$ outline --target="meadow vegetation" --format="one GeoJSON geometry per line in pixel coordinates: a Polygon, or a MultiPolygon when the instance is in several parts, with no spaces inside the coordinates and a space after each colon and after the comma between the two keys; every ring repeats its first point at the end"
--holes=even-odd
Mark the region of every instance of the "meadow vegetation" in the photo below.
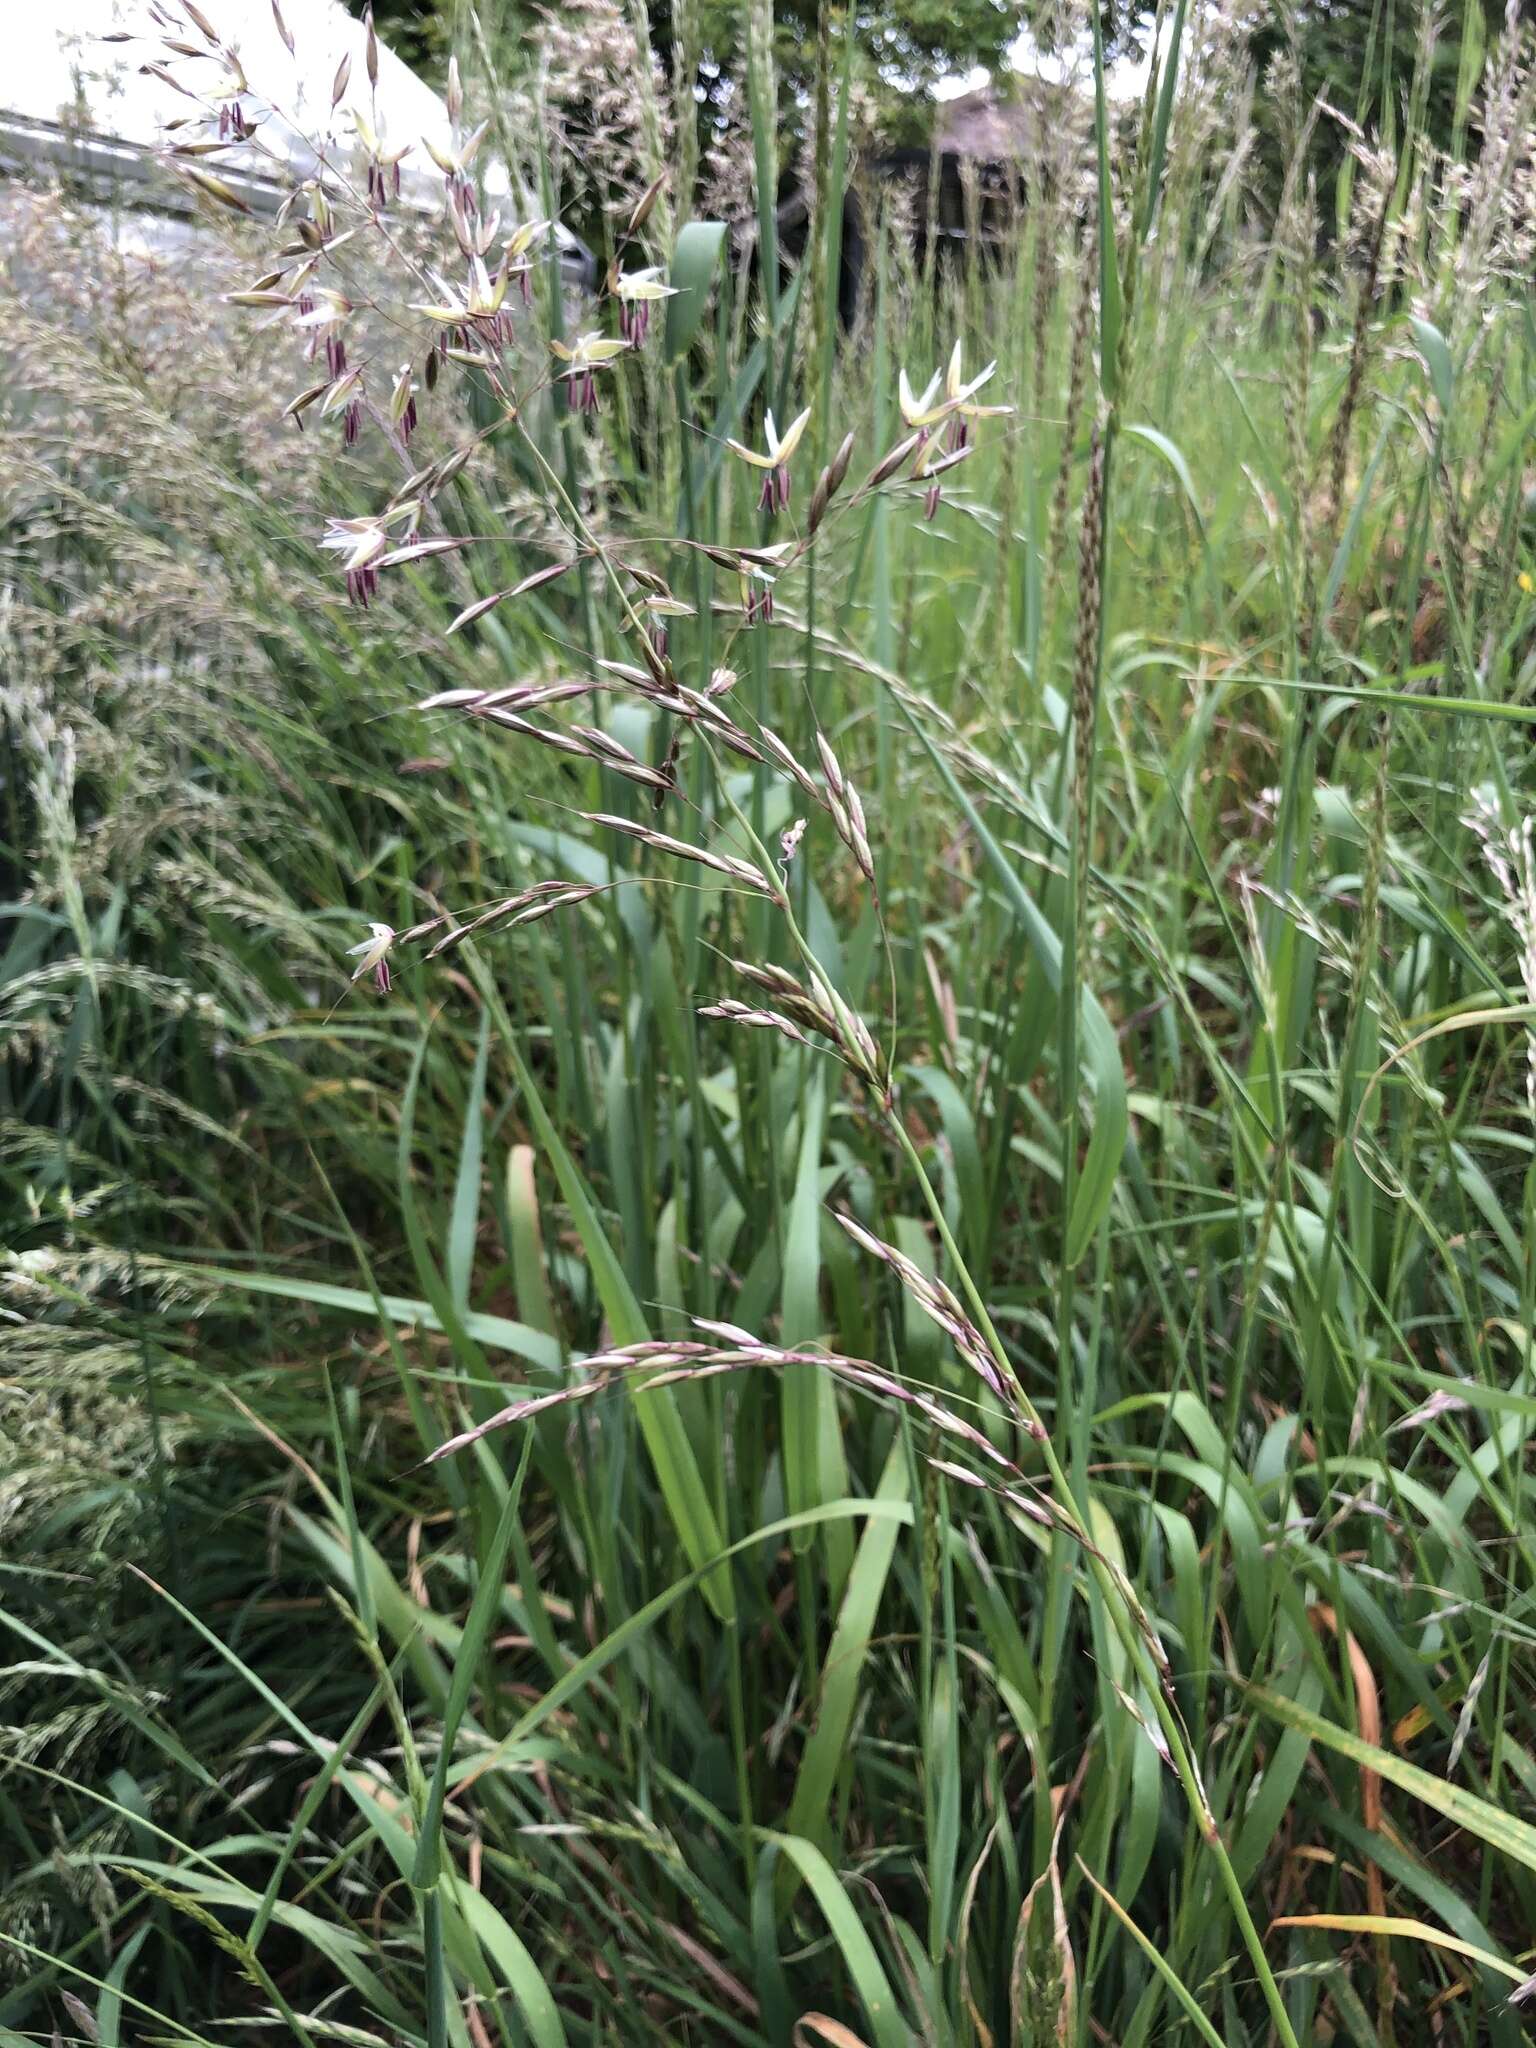
{"type": "MultiPolygon", "coordinates": [[[[1295,16],[1255,95],[1247,27],[1182,0],[1163,14],[1144,104],[1106,104],[1100,60],[1034,143],[1014,218],[943,251],[914,231],[924,193],[864,177],[860,51],[823,8],[808,126],[809,246],[781,263],[772,14],[753,0],[733,118],[707,146],[677,117],[702,52],[681,6],[664,76],[635,11],[581,10],[603,123],[578,124],[556,90],[577,54],[504,78],[512,39],[466,4],[432,218],[393,201],[391,135],[342,150],[274,232],[231,213],[216,151],[174,158],[228,238],[153,259],[121,252],[62,197],[9,194],[1,269],[1,953],[0,2040],[863,2047],[1520,2042],[1536,1912],[1536,1541],[1527,1471],[1536,1406],[1536,902],[1532,46],[1516,18],[1484,48],[1435,14],[1392,76],[1361,62],[1385,128],[1307,99],[1295,16]],[[599,290],[577,304],[541,220],[597,222],[599,290]],[[851,326],[839,319],[841,193],[857,188],[870,231],[851,326]],[[1424,119],[1455,77],[1450,134],[1424,119]]],[[[160,61],[260,146],[261,85],[149,41],[160,61]]],[[[177,43],[218,51],[218,9],[163,0],[177,43]]]]}

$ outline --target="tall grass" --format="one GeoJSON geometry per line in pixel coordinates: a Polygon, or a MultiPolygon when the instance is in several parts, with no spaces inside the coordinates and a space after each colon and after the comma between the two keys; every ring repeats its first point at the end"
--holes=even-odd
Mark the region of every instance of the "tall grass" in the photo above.
{"type": "MultiPolygon", "coordinates": [[[[756,6],[746,41],[758,205],[722,237],[673,167],[700,162],[658,75],[609,161],[565,145],[555,68],[524,83],[496,24],[465,11],[463,132],[485,111],[548,211],[600,207],[603,264],[671,281],[640,347],[595,364],[596,419],[548,344],[619,331],[614,286],[576,306],[535,239],[527,308],[412,314],[475,273],[408,220],[347,243],[346,364],[305,369],[292,266],[247,228],[205,274],[65,261],[89,225],[19,201],[7,298],[4,855],[13,899],[0,979],[7,1201],[3,1985],[7,2038],[575,2043],[1518,2042],[1536,1874],[1527,1464],[1533,1364],[1531,685],[1528,51],[1513,31],[1466,80],[1467,164],[1422,132],[1358,138],[1333,240],[1319,241],[1310,175],[1327,115],[1265,80],[1285,181],[1267,198],[1231,34],[1179,9],[1140,110],[1086,96],[1041,145],[1018,219],[942,262],[859,159],[857,53],[829,14],[812,99],[817,216],[799,266],[776,255],[774,22],[756,6]],[[871,232],[853,331],[839,327],[839,193],[856,188],[871,232]],[[317,547],[325,519],[372,517],[398,512],[352,582],[317,547]],[[756,508],[769,412],[804,425],[778,518],[756,508]],[[347,979],[369,922],[391,930],[389,988],[347,979]],[[975,408],[921,393],[958,344],[975,408]],[[287,265],[242,327],[221,299],[287,265]],[[404,345],[421,426],[402,446],[404,345]]],[[[644,25],[616,12],[591,49],[634,48],[644,25]]],[[[1400,97],[1421,121],[1429,42],[1400,97]]]]}

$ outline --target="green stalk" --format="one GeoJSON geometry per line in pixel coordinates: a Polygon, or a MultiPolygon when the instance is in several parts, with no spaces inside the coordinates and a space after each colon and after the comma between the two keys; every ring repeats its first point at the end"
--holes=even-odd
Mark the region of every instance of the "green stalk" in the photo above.
{"type": "Polygon", "coordinates": [[[1058,1502],[1071,1504],[1071,1515],[1057,1526],[1082,1547],[1087,1564],[1121,1641],[1153,1706],[1192,1814],[1212,1854],[1283,2048],[1301,2048],[1197,1769],[1187,1749],[1181,1720],[1166,1691],[1166,1681],[1146,1646],[1153,1624],[1087,1537],[1084,1513],[1045,1426],[1013,1367],[948,1224],[944,1210],[903,1121],[892,1109],[884,1119],[904,1156],[993,1359],[1016,1395],[1030,1435],[1037,1443],[1058,1502]]]}

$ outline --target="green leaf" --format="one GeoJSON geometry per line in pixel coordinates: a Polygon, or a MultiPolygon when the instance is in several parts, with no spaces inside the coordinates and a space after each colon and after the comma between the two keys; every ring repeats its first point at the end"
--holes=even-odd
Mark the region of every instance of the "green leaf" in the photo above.
{"type": "Polygon", "coordinates": [[[1181,49],[1187,10],[1187,0],[1178,0],[1163,60],[1145,174],[1146,180],[1145,199],[1139,231],[1143,244],[1150,235],[1158,211],[1167,144],[1177,89],[1181,49]]]}
{"type": "Polygon", "coordinates": [[[508,1246],[518,1307],[530,1326],[553,1337],[559,1332],[550,1292],[543,1247],[533,1147],[521,1144],[512,1147],[507,1158],[505,1189],[509,1236],[508,1246]]]}
{"type": "Polygon", "coordinates": [[[668,279],[677,296],[667,298],[664,334],[664,356],[669,363],[677,360],[689,349],[702,323],[725,238],[725,224],[714,221],[694,221],[682,227],[677,237],[668,279]]]}
{"type": "MultiPolygon", "coordinates": [[[[583,1175],[561,1139],[518,1044],[517,1035],[479,960],[475,961],[483,992],[493,1001],[507,1051],[537,1137],[551,1163],[588,1262],[616,1345],[644,1342],[651,1334],[645,1314],[607,1237],[583,1175]]],[[[643,1377],[631,1382],[634,1411],[683,1551],[696,1569],[721,1553],[720,1529],[672,1389],[646,1387],[643,1377]]],[[[727,1568],[712,1571],[704,1582],[705,1596],[721,1621],[734,1620],[737,1604],[727,1568]]]]}
{"type": "Polygon", "coordinates": [[[860,1498],[827,1503],[799,1514],[779,1517],[734,1542],[716,1558],[676,1580],[621,1623],[611,1633],[563,1673],[550,1689],[519,1718],[488,1758],[476,1759],[477,1771],[513,1750],[656,1624],[710,1572],[719,1571],[732,1557],[761,1553],[764,1544],[777,1537],[833,1520],[884,1516],[904,1526],[911,1523],[910,1504],[860,1498]]]}
{"type": "Polygon", "coordinates": [[[1197,2033],[1214,2048],[1227,2048],[1222,2037],[1207,2017],[1194,1996],[1177,1975],[1159,1947],[1141,1928],[1111,1891],[1099,1881],[1079,1856],[1077,1865],[1101,1900],[1131,1936],[1184,2011],[1197,2033]]]}
{"type": "Polygon", "coordinates": [[[535,2048],[566,2048],[567,2038],[555,2000],[529,1949],[485,1894],[468,1883],[455,1883],[453,1895],[458,1910],[513,1995],[535,2048]]]}
{"type": "MultiPolygon", "coordinates": [[[[1080,1034],[1081,1057],[1095,1105],[1092,1129],[1069,1219],[1065,1255],[1070,1265],[1081,1260],[1108,1209],[1129,1136],[1128,1098],[1118,1042],[1107,1015],[1090,989],[1081,989],[1080,1034]]],[[[950,766],[904,699],[897,697],[899,708],[930,756],[954,799],[959,803],[1024,932],[1054,994],[1060,992],[1064,953],[1060,938],[1025,887],[950,766]]]]}
{"type": "MultiPolygon", "coordinates": [[[[226,1288],[332,1309],[376,1322],[378,1310],[374,1296],[365,1290],[328,1282],[311,1281],[278,1275],[167,1261],[163,1270],[226,1288]]],[[[460,1327],[481,1345],[513,1354],[551,1375],[560,1371],[561,1347],[552,1337],[509,1318],[472,1312],[459,1319],[460,1327]]],[[[393,1326],[443,1332],[446,1324],[431,1303],[410,1297],[382,1293],[377,1299],[393,1326]]]]}
{"type": "MultiPolygon", "coordinates": [[[[828,1850],[833,1847],[832,1793],[836,1775],[843,1761],[878,1607],[894,1553],[900,1524],[890,1519],[871,1519],[860,1538],[825,1664],[816,1722],[803,1753],[788,1817],[789,1829],[828,1850]]],[[[898,1433],[887,1460],[875,1499],[893,1506],[909,1498],[909,1471],[905,1445],[898,1433]]]]}
{"type": "Polygon", "coordinates": [[[483,1381],[491,1378],[482,1352],[468,1332],[455,1300],[434,1259],[417,1199],[412,1154],[417,1103],[430,1036],[425,1030],[420,1036],[401,1103],[396,1145],[396,1183],[403,1225],[419,1283],[438,1316],[457,1353],[466,1358],[474,1374],[483,1381]]]}
{"type": "Polygon", "coordinates": [[[1300,1729],[1315,1741],[1335,1750],[1363,1769],[1368,1769],[1425,1804],[1440,1816],[1530,1870],[1536,1871],[1536,1826],[1364,1740],[1297,1702],[1257,1686],[1246,1689],[1251,1704],[1283,1725],[1300,1729]]]}
{"type": "Polygon", "coordinates": [[[1410,314],[1409,321],[1419,352],[1425,363],[1431,385],[1442,415],[1447,417],[1452,407],[1454,392],[1454,372],[1448,344],[1444,336],[1436,326],[1420,316],[1410,314]]]}
{"type": "Polygon", "coordinates": [[[981,1149],[971,1108],[953,1079],[939,1067],[916,1064],[908,1069],[911,1080],[928,1095],[937,1108],[953,1164],[953,1177],[959,1200],[960,1226],[957,1232],[969,1262],[984,1262],[990,1234],[990,1205],[981,1149]]]}
{"type": "Polygon", "coordinates": [[[480,1577],[454,1658],[449,1693],[442,1714],[436,1762],[419,1831],[412,1884],[420,1892],[436,1885],[440,1877],[443,1807],[454,1746],[493,1629],[500,1615],[506,1560],[521,1510],[523,1482],[534,1440],[532,1432],[524,1432],[520,1459],[489,1545],[480,1564],[480,1577]]]}
{"type": "Polygon", "coordinates": [[[1182,490],[1203,542],[1207,538],[1205,521],[1186,458],[1171,438],[1152,426],[1139,423],[1127,423],[1121,429],[1122,435],[1140,441],[1159,454],[1172,471],[1182,490]]]}
{"type": "Polygon", "coordinates": [[[96,2008],[96,2018],[100,2048],[120,2048],[123,1990],[128,1973],[151,1930],[147,1922],[134,1931],[115,1956],[96,2008]]]}
{"type": "MultiPolygon", "coordinates": [[[[786,1232],[780,1333],[786,1347],[812,1344],[821,1335],[819,1234],[820,1230],[819,1168],[825,1117],[825,1082],[819,1066],[810,1072],[801,1098],[799,1155],[786,1232]]],[[[790,1510],[797,1513],[820,1499],[818,1433],[820,1374],[814,1365],[786,1367],[780,1381],[785,1499],[790,1510]]],[[[795,1545],[801,1550],[813,1539],[807,1531],[795,1545]]]]}
{"type": "Polygon", "coordinates": [[[452,1301],[461,1318],[468,1313],[480,1200],[485,1096],[489,1038],[489,1017],[482,1014],[474,1068],[465,1112],[448,1239],[447,1280],[452,1301]]]}
{"type": "Polygon", "coordinates": [[[1092,18],[1095,102],[1095,142],[1098,178],[1098,240],[1100,271],[1100,383],[1106,403],[1113,404],[1118,393],[1120,343],[1123,320],[1123,302],[1114,224],[1114,196],[1102,29],[1099,9],[1089,9],[1092,18]]]}
{"type": "Polygon", "coordinates": [[[1348,565],[1359,539],[1367,503],[1391,436],[1400,423],[1401,415],[1391,412],[1383,423],[1378,439],[1356,493],[1346,524],[1335,551],[1322,601],[1322,617],[1330,616],[1343,584],[1348,565]]]}
{"type": "Polygon", "coordinates": [[[815,1844],[800,1836],[760,1830],[761,1838],[777,1847],[793,1863],[814,1896],[830,1928],[874,2034],[876,2048],[912,2048],[911,2036],[899,2013],[893,1993],[872,1944],[829,1862],[815,1844]]]}

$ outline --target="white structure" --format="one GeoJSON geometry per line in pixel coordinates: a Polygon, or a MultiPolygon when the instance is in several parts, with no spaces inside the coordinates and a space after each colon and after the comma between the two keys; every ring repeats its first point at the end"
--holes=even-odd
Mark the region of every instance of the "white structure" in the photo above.
{"type": "MultiPolygon", "coordinates": [[[[0,0],[6,19],[0,62],[0,178],[47,171],[99,198],[157,213],[192,212],[192,194],[166,172],[159,153],[200,117],[201,107],[164,76],[141,68],[156,63],[203,96],[221,99],[225,70],[218,58],[167,58],[150,0],[0,0]]],[[[436,206],[442,186],[425,144],[449,150],[452,134],[446,107],[437,94],[380,40],[377,87],[369,85],[365,28],[339,0],[279,0],[295,47],[290,56],[268,0],[196,0],[199,11],[238,60],[248,90],[240,102],[248,116],[262,116],[254,143],[198,160],[235,191],[255,215],[274,213],[292,179],[313,173],[318,141],[344,162],[352,158],[359,112],[387,154],[409,149],[402,167],[402,198],[407,205],[436,206]],[[331,95],[344,58],[349,60],[346,84],[334,109],[331,95]]],[[[561,230],[562,259],[572,280],[589,284],[595,267],[584,246],[561,230]]],[[[492,196],[508,191],[507,172],[491,164],[485,178],[492,196]]],[[[180,39],[199,46],[204,40],[191,26],[180,39]]]]}
{"type": "MultiPolygon", "coordinates": [[[[141,66],[160,60],[202,91],[215,95],[224,70],[217,60],[165,60],[147,0],[45,0],[41,5],[18,4],[8,24],[0,76],[0,161],[13,170],[42,165],[85,183],[111,187],[117,194],[164,182],[155,156],[198,111],[193,101],[141,66]],[[105,38],[124,32],[136,40],[112,43],[105,38]]],[[[200,10],[239,59],[250,89],[247,107],[272,111],[259,136],[266,151],[284,155],[288,171],[304,176],[314,167],[313,139],[327,138],[351,152],[357,108],[374,121],[386,149],[414,145],[408,162],[430,170],[422,139],[448,146],[448,115],[437,95],[381,43],[375,117],[371,113],[363,28],[337,0],[289,0],[285,18],[296,45],[290,57],[276,25],[269,0],[203,0],[200,10]],[[333,115],[330,87],[344,56],[351,59],[347,86],[333,115]]],[[[240,150],[209,164],[258,211],[268,211],[281,194],[282,171],[253,150],[240,150]]]]}

